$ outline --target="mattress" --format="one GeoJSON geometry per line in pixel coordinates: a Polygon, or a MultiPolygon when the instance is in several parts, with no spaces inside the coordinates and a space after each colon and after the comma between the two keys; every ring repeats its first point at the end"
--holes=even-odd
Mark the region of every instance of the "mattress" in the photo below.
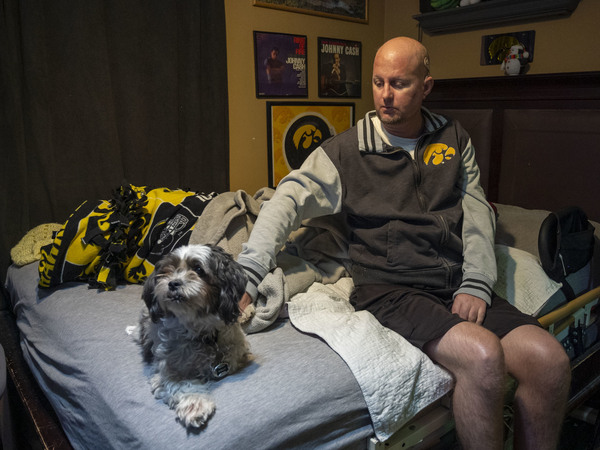
{"type": "MultiPolygon", "coordinates": [[[[142,286],[128,284],[108,292],[90,289],[86,283],[69,282],[52,289],[37,289],[38,274],[36,262],[22,267],[10,266],[7,276],[7,287],[16,315],[24,357],[55,410],[70,441],[75,448],[311,448],[363,448],[375,432],[369,412],[374,406],[365,401],[365,385],[356,381],[356,364],[343,360],[344,352],[336,353],[327,343],[328,337],[305,327],[306,333],[300,331],[287,319],[281,317],[265,330],[248,335],[254,358],[253,362],[241,371],[215,383],[212,391],[218,409],[206,426],[197,432],[188,432],[176,421],[174,412],[152,396],[149,385],[150,369],[143,361],[139,346],[125,330],[136,323],[144,305],[141,298],[142,286]]],[[[506,292],[498,292],[527,313],[537,315],[565,300],[558,286],[545,275],[534,253],[537,242],[536,225],[548,212],[538,210],[533,218],[511,220],[512,208],[498,205],[499,217],[496,249],[500,284],[506,292]],[[522,236],[529,229],[531,236],[522,236]],[[529,251],[516,250],[513,245],[529,251]]],[[[571,281],[576,292],[588,288],[591,264],[571,281]]],[[[390,423],[395,426],[410,416],[398,422],[393,414],[390,423]]]]}
{"type": "Polygon", "coordinates": [[[279,319],[265,331],[247,336],[254,355],[254,361],[241,371],[214,383],[211,391],[217,406],[215,414],[199,432],[189,432],[175,420],[175,414],[162,401],[154,399],[149,386],[150,368],[143,362],[139,346],[125,331],[128,326],[136,324],[143,305],[140,285],[119,286],[115,291],[95,291],[83,283],[68,282],[55,289],[41,290],[37,288],[37,268],[35,264],[9,268],[6,285],[16,314],[24,357],[55,410],[68,437],[74,448],[141,448],[145,449],[184,448],[364,448],[373,431],[365,401],[358,384],[345,362],[322,340],[296,330],[287,319],[279,319]]]}

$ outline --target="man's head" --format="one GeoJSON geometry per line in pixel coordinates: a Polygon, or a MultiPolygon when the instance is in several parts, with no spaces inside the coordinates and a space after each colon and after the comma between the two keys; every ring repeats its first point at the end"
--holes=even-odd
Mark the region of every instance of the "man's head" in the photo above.
{"type": "Polygon", "coordinates": [[[413,39],[405,37],[399,37],[390,40],[383,44],[377,52],[374,60],[372,84],[374,103],[377,115],[388,132],[405,138],[415,138],[420,134],[423,123],[421,112],[422,102],[431,91],[433,84],[433,79],[429,74],[429,59],[427,49],[420,43],[413,39]]]}

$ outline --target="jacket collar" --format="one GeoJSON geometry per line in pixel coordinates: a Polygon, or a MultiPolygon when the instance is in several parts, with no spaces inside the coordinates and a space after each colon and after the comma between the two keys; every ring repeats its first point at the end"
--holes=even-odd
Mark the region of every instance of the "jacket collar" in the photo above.
{"type": "MultiPolygon", "coordinates": [[[[359,150],[364,152],[373,153],[380,153],[387,152],[393,149],[390,145],[386,144],[377,130],[373,123],[374,118],[376,118],[376,113],[374,110],[368,112],[365,117],[357,122],[358,140],[359,150]]],[[[421,109],[424,119],[425,133],[432,133],[440,129],[446,125],[448,121],[444,116],[434,113],[423,107],[421,109]]]]}

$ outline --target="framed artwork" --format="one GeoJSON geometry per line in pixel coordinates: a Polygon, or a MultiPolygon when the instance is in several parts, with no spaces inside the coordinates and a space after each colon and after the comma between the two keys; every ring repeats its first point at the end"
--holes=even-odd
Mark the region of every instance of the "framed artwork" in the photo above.
{"type": "Polygon", "coordinates": [[[482,36],[481,54],[480,61],[480,65],[501,65],[505,58],[509,53],[513,45],[521,45],[529,54],[529,62],[533,61],[535,38],[535,30],[482,36]]]}
{"type": "Polygon", "coordinates": [[[293,170],[299,168],[308,156],[324,141],[330,137],[346,130],[354,125],[354,103],[321,103],[299,102],[267,102],[268,152],[269,176],[269,186],[275,188],[284,176],[293,170]]]}
{"type": "Polygon", "coordinates": [[[342,2],[338,1],[324,0],[253,0],[253,5],[263,7],[314,15],[362,23],[368,23],[368,0],[346,0],[342,2]]]}
{"type": "Polygon", "coordinates": [[[256,94],[257,98],[276,97],[308,97],[307,74],[307,56],[306,51],[307,37],[303,35],[298,35],[268,32],[254,31],[255,70],[256,94]]]}
{"type": "Polygon", "coordinates": [[[319,97],[342,97],[361,98],[361,42],[330,38],[318,37],[318,59],[319,97]]]}

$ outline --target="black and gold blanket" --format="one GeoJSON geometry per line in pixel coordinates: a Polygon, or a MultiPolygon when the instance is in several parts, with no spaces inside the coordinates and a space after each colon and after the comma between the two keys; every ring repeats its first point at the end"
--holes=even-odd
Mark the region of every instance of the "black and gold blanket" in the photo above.
{"type": "Polygon", "coordinates": [[[114,289],[119,282],[141,283],[151,274],[157,261],[163,256],[179,246],[187,244],[198,217],[216,193],[204,194],[182,190],[174,190],[163,188],[148,190],[144,187],[129,185],[116,189],[111,200],[85,201],[72,213],[51,244],[42,248],[39,266],[39,286],[45,289],[69,281],[86,281],[93,287],[107,290],[114,289]]]}

